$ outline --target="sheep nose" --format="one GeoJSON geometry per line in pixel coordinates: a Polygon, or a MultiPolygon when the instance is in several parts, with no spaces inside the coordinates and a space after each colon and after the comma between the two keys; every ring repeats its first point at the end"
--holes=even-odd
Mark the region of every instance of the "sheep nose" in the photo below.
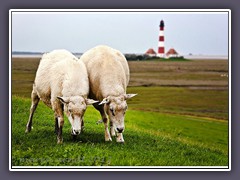
{"type": "Polygon", "coordinates": [[[125,128],[117,128],[118,133],[122,133],[124,129],[125,128]]]}
{"type": "Polygon", "coordinates": [[[80,134],[80,130],[77,130],[73,129],[73,134],[76,135],[80,134]]]}

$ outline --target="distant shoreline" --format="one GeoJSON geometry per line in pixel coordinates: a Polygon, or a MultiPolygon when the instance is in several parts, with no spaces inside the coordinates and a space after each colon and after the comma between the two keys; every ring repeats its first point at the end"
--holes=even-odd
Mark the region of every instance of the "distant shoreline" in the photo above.
{"type": "MultiPolygon", "coordinates": [[[[44,53],[40,54],[12,54],[12,58],[41,58],[44,53]]],[[[74,54],[75,56],[80,57],[81,57],[82,54],[74,54]]]]}
{"type": "MultiPolygon", "coordinates": [[[[186,59],[197,60],[228,60],[228,56],[220,55],[184,55],[185,60],[186,59]]],[[[44,53],[12,53],[12,58],[41,58],[44,53]]],[[[82,53],[73,53],[75,56],[80,57],[81,57],[82,53]]]]}
{"type": "Polygon", "coordinates": [[[228,56],[218,55],[188,55],[184,56],[185,59],[189,59],[196,60],[201,59],[204,60],[202,59],[215,60],[228,60],[228,56]]]}

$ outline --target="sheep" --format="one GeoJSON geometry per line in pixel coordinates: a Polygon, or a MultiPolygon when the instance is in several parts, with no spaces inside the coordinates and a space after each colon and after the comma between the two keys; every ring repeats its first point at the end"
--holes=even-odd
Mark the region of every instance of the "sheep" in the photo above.
{"type": "Polygon", "coordinates": [[[89,91],[89,84],[87,72],[85,65],[82,61],[78,61],[78,59],[72,54],[66,50],[60,50],[55,50],[45,54],[42,56],[36,75],[31,95],[32,104],[31,105],[29,118],[26,127],[26,133],[30,132],[32,128],[32,121],[33,115],[37,107],[38,103],[40,99],[49,107],[54,111],[55,123],[55,131],[57,135],[57,142],[58,144],[63,142],[62,134],[62,130],[64,123],[64,116],[63,112],[64,110],[70,122],[71,126],[71,130],[73,137],[76,137],[81,131],[83,124],[83,116],[86,109],[86,105],[92,104],[98,102],[91,99],[87,99],[89,91]]]}
{"type": "Polygon", "coordinates": [[[111,136],[117,136],[115,141],[123,143],[124,141],[122,133],[124,132],[125,127],[124,123],[124,119],[125,113],[127,109],[127,105],[126,100],[132,98],[137,94],[126,94],[126,89],[129,82],[130,74],[128,64],[123,54],[119,51],[107,46],[101,45],[96,47],[89,50],[82,55],[80,59],[85,63],[88,73],[89,80],[90,86],[89,98],[95,99],[101,102],[98,104],[93,104],[96,109],[100,112],[102,119],[98,122],[104,122],[105,132],[105,141],[112,141],[111,136]],[[110,121],[110,127],[111,137],[108,128],[109,119],[110,121]]]}

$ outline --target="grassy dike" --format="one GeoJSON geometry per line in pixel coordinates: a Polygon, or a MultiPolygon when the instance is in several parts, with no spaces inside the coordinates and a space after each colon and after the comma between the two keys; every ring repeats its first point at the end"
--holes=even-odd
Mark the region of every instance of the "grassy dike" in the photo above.
{"type": "Polygon", "coordinates": [[[116,143],[114,137],[112,142],[104,142],[104,129],[103,124],[96,125],[96,121],[100,119],[99,113],[90,105],[85,114],[85,131],[74,141],[70,134],[70,124],[66,117],[63,132],[64,143],[61,145],[56,144],[56,136],[54,133],[54,123],[53,112],[41,102],[36,111],[33,121],[33,129],[31,133],[27,134],[24,133],[29,114],[29,110],[31,102],[30,98],[26,98],[13,96],[12,101],[12,162],[12,166],[228,166],[228,121],[186,115],[170,114],[149,111],[133,110],[130,104],[126,116],[125,121],[126,129],[124,133],[125,144],[120,144],[116,143]]]}
{"type": "Polygon", "coordinates": [[[125,144],[116,143],[114,137],[112,142],[104,142],[104,124],[95,124],[100,118],[99,113],[90,105],[85,114],[85,131],[74,141],[70,134],[70,124],[66,117],[63,132],[64,143],[58,146],[54,129],[54,116],[52,110],[40,102],[33,119],[33,129],[31,133],[25,135],[25,127],[28,119],[31,102],[30,98],[33,82],[40,58],[12,58],[12,87],[11,91],[12,95],[11,108],[12,106],[11,129],[11,157],[13,166],[135,166],[228,166],[228,135],[229,119],[228,100],[229,96],[228,83],[228,60],[219,60],[169,61],[129,61],[131,76],[127,93],[137,93],[138,95],[128,101],[128,109],[125,119],[126,128],[124,134],[125,144]]]}

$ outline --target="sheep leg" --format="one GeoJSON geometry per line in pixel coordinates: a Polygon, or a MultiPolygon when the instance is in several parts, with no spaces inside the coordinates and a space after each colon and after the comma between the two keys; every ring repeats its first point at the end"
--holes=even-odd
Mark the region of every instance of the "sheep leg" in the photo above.
{"type": "Polygon", "coordinates": [[[56,101],[52,103],[53,109],[55,113],[54,112],[55,116],[55,129],[57,136],[57,143],[60,144],[63,142],[62,133],[62,129],[64,124],[63,111],[63,106],[60,102],[56,100],[56,101]]]}
{"type": "Polygon", "coordinates": [[[112,122],[110,122],[110,130],[111,136],[116,136],[115,130],[112,124],[112,122]]]}
{"type": "Polygon", "coordinates": [[[108,119],[106,114],[104,110],[104,106],[102,105],[93,104],[94,107],[100,112],[102,119],[97,122],[97,124],[104,122],[105,134],[105,141],[112,141],[112,139],[109,132],[108,125],[108,119]]]}
{"type": "Polygon", "coordinates": [[[84,131],[84,120],[82,120],[81,128],[82,134],[84,131]]]}
{"type": "Polygon", "coordinates": [[[62,134],[62,130],[64,122],[63,116],[60,116],[56,119],[58,119],[58,126],[57,139],[57,143],[60,144],[63,142],[62,134]]]}
{"type": "Polygon", "coordinates": [[[59,117],[58,121],[59,123],[59,128],[57,136],[57,143],[60,144],[63,142],[62,133],[63,123],[64,125],[63,117],[59,117]]]}
{"type": "Polygon", "coordinates": [[[55,116],[55,133],[58,134],[59,128],[58,121],[58,117],[55,116]]]}
{"type": "Polygon", "coordinates": [[[109,122],[106,114],[102,105],[101,108],[99,108],[100,113],[102,117],[103,123],[104,121],[105,135],[105,141],[112,141],[112,139],[109,132],[108,125],[109,122]]]}
{"type": "Polygon", "coordinates": [[[112,141],[112,139],[109,132],[108,125],[108,118],[107,117],[103,117],[103,119],[105,130],[105,141],[112,141]]]}
{"type": "MultiPolygon", "coordinates": [[[[96,108],[94,109],[97,109],[100,113],[102,117],[102,113],[103,115],[104,113],[103,107],[98,105],[99,104],[94,104],[92,105],[96,108]]],[[[103,123],[103,118],[99,120],[95,123],[98,124],[103,123]]]]}
{"type": "Polygon", "coordinates": [[[30,113],[27,125],[26,124],[26,128],[25,132],[27,133],[31,131],[32,127],[32,121],[33,115],[36,109],[40,99],[37,94],[35,90],[34,91],[34,87],[31,94],[32,103],[31,104],[30,113]]]}

